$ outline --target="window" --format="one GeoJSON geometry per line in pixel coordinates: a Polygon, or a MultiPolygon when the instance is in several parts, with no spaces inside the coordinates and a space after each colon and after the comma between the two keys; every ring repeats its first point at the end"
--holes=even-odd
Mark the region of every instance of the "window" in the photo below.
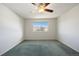
{"type": "Polygon", "coordinates": [[[32,24],[33,28],[33,32],[47,32],[48,30],[48,22],[42,21],[40,22],[33,22],[32,24]]]}

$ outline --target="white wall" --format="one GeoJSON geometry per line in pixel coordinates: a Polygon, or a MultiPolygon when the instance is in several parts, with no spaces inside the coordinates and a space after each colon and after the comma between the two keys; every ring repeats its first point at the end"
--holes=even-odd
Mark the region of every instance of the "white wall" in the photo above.
{"type": "Polygon", "coordinates": [[[16,45],[22,41],[23,37],[23,20],[9,9],[3,5],[1,3],[0,6],[0,55],[4,53],[15,46],[16,45]]]}
{"type": "Polygon", "coordinates": [[[56,38],[56,19],[51,19],[53,18],[48,19],[42,18],[44,19],[29,19],[25,20],[25,34],[24,39],[27,40],[55,40],[56,38]],[[32,22],[36,22],[37,21],[47,21],[48,23],[48,32],[33,32],[32,23],[32,22]]]}
{"type": "Polygon", "coordinates": [[[76,6],[70,10],[66,13],[62,15],[62,16],[58,18],[58,40],[67,45],[75,50],[79,52],[79,5],[76,6]]]}

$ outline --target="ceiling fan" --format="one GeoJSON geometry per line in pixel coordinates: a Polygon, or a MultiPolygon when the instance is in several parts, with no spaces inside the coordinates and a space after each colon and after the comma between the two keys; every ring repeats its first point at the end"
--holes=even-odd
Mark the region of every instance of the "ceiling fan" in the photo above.
{"type": "Polygon", "coordinates": [[[36,6],[37,6],[38,11],[40,12],[44,12],[44,11],[52,13],[54,10],[49,9],[45,8],[51,3],[38,3],[38,7],[36,3],[31,3],[36,6]]]}

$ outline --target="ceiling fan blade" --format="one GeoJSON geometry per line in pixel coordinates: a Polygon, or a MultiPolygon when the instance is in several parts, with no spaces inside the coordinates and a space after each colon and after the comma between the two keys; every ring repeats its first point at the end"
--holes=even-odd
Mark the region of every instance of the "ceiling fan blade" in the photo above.
{"type": "Polygon", "coordinates": [[[44,10],[48,12],[53,12],[53,10],[47,9],[44,10]]]}
{"type": "Polygon", "coordinates": [[[49,5],[51,3],[45,3],[45,7],[49,5]]]}
{"type": "Polygon", "coordinates": [[[33,3],[31,4],[35,5],[37,4],[33,3]]]}

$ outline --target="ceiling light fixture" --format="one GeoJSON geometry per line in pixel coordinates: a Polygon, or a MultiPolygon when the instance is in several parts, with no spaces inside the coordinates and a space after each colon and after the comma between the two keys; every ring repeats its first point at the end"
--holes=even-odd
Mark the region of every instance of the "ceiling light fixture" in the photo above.
{"type": "Polygon", "coordinates": [[[31,3],[36,6],[37,6],[38,12],[46,12],[44,11],[52,13],[54,10],[53,10],[46,8],[50,3],[41,3],[37,4],[35,3],[31,3]]]}
{"type": "Polygon", "coordinates": [[[39,5],[38,8],[39,13],[40,12],[44,12],[45,10],[45,4],[43,3],[39,5]]]}

